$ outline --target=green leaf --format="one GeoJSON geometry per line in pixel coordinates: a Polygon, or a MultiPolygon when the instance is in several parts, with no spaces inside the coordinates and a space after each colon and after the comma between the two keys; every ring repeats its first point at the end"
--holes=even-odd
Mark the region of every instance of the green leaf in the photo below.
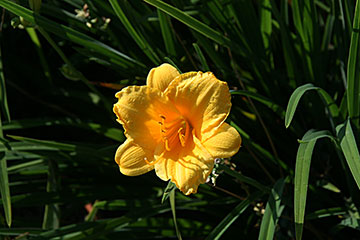
{"type": "Polygon", "coordinates": [[[325,105],[329,110],[331,117],[331,119],[335,118],[336,119],[339,115],[339,110],[337,106],[334,102],[330,95],[325,91],[319,87],[315,87],[313,84],[309,83],[299,87],[293,92],[289,100],[286,111],[285,118],[285,126],[287,129],[290,125],[293,118],[299,102],[304,93],[310,90],[317,90],[318,93],[323,101],[325,105]]]}
{"type": "Polygon", "coordinates": [[[205,24],[196,19],[184,12],[162,1],[158,0],[146,0],[144,1],[148,3],[163,11],[173,17],[185,24],[189,27],[209,38],[222,45],[227,46],[231,46],[232,44],[230,40],[222,34],[205,24]]]}
{"type": "Polygon", "coordinates": [[[257,181],[240,173],[236,171],[231,169],[228,167],[224,165],[219,165],[217,169],[217,170],[222,171],[223,171],[227,174],[243,182],[253,186],[264,192],[270,192],[270,189],[257,181]]]}
{"type": "Polygon", "coordinates": [[[17,15],[23,17],[27,21],[33,24],[37,24],[43,28],[47,31],[51,32],[60,37],[66,39],[102,54],[108,57],[113,61],[125,68],[129,67],[129,66],[133,68],[140,67],[143,69],[146,68],[145,65],[108,46],[103,43],[96,40],[86,35],[66,26],[57,23],[36,13],[21,6],[13,2],[6,0],[0,0],[0,6],[17,15]]]}
{"type": "Polygon", "coordinates": [[[356,1],[355,14],[354,14],[352,34],[351,37],[350,47],[348,60],[347,75],[347,103],[349,115],[354,122],[357,127],[359,127],[360,107],[360,80],[359,82],[360,74],[360,49],[359,45],[360,37],[359,39],[360,29],[360,5],[359,1],[356,1]]]}
{"type": "Polygon", "coordinates": [[[305,217],[306,220],[318,219],[321,218],[334,216],[345,215],[347,212],[345,208],[339,207],[335,207],[331,208],[321,209],[311,213],[307,214],[305,217]]]}
{"type": "Polygon", "coordinates": [[[285,117],[285,127],[287,128],[290,126],[291,122],[296,110],[298,104],[301,98],[306,91],[316,89],[318,88],[314,86],[315,85],[309,83],[299,87],[293,92],[290,98],[288,103],[286,112],[285,117]]]}
{"type": "Polygon", "coordinates": [[[170,191],[170,195],[169,197],[171,209],[174,223],[177,237],[180,240],[182,240],[181,234],[179,230],[176,216],[175,198],[175,192],[176,188],[174,188],[170,191]]]}
{"type": "Polygon", "coordinates": [[[353,217],[349,217],[341,221],[342,222],[338,225],[349,227],[360,231],[360,219],[358,219],[353,217]]]}
{"type": "Polygon", "coordinates": [[[18,136],[8,135],[7,136],[11,138],[19,141],[23,141],[31,143],[39,144],[48,147],[55,148],[60,150],[69,151],[75,151],[76,149],[76,145],[71,144],[61,143],[53,141],[41,140],[30,138],[18,136]]]}
{"type": "Polygon", "coordinates": [[[173,60],[168,57],[165,57],[165,60],[171,65],[176,68],[179,73],[182,74],[182,72],[180,68],[175,64],[173,60]]]}
{"type": "Polygon", "coordinates": [[[327,50],[332,39],[331,40],[333,30],[334,28],[335,16],[332,10],[331,14],[328,15],[326,22],[325,29],[322,41],[321,47],[322,51],[327,51],[327,50]]]}
{"type": "Polygon", "coordinates": [[[303,227],[306,202],[308,184],[310,168],[311,161],[313,150],[317,140],[320,138],[327,137],[333,140],[333,136],[330,135],[328,131],[319,131],[309,130],[305,134],[300,142],[296,158],[296,162],[294,184],[294,211],[295,225],[296,239],[301,240],[303,227]]]}
{"type": "Polygon", "coordinates": [[[270,0],[263,0],[261,1],[260,10],[260,28],[262,36],[265,49],[268,49],[270,46],[270,42],[272,30],[272,13],[271,4],[270,0]]]}
{"type": "Polygon", "coordinates": [[[12,221],[12,219],[11,200],[10,193],[8,175],[7,168],[6,155],[4,152],[0,152],[0,189],[1,197],[5,213],[6,222],[10,228],[12,221]]]}
{"type": "Polygon", "coordinates": [[[195,43],[193,43],[193,45],[198,56],[201,64],[202,65],[202,69],[201,70],[206,72],[211,70],[209,68],[209,67],[205,58],[199,46],[195,43]]]}
{"type": "Polygon", "coordinates": [[[199,46],[203,47],[202,48],[205,52],[218,68],[218,70],[220,70],[224,72],[229,71],[230,71],[230,66],[224,61],[224,57],[216,50],[216,44],[212,43],[214,42],[210,40],[199,33],[195,31],[191,31],[195,38],[197,39],[199,46]]]}
{"type": "Polygon", "coordinates": [[[272,190],[268,201],[265,209],[265,213],[262,219],[260,227],[259,240],[270,240],[274,239],[274,235],[277,223],[281,215],[284,208],[285,207],[281,206],[280,207],[282,194],[285,182],[284,179],[279,179],[275,184],[272,190]]]}
{"type": "Polygon", "coordinates": [[[314,80],[313,59],[316,55],[312,53],[316,47],[315,45],[316,35],[316,31],[315,29],[317,25],[315,16],[316,14],[314,3],[314,1],[305,1],[295,0],[292,2],[293,18],[295,27],[301,41],[303,54],[302,60],[303,60],[304,67],[307,71],[306,74],[309,81],[313,82],[314,80]]]}
{"type": "Polygon", "coordinates": [[[109,233],[115,229],[119,230],[124,228],[130,224],[138,221],[143,218],[145,218],[166,212],[168,212],[170,209],[168,205],[154,205],[154,206],[143,208],[133,212],[126,214],[121,217],[101,220],[94,222],[86,222],[77,224],[73,224],[61,227],[57,229],[44,232],[35,237],[31,239],[36,240],[40,240],[49,239],[57,237],[61,237],[63,239],[68,239],[77,240],[84,239],[88,240],[97,239],[104,236],[109,233]]]}
{"type": "Polygon", "coordinates": [[[230,90],[231,95],[240,95],[249,97],[263,104],[269,108],[276,113],[282,118],[285,116],[285,112],[282,108],[282,107],[272,101],[272,100],[261,95],[256,93],[244,90],[238,90],[234,91],[230,90]]]}
{"type": "Polygon", "coordinates": [[[0,113],[0,141],[1,139],[0,145],[4,150],[0,152],[0,191],[2,202],[4,209],[6,221],[8,226],[10,227],[12,222],[12,217],[11,198],[9,184],[8,174],[7,163],[7,151],[11,149],[11,147],[8,142],[4,139],[3,138],[3,133],[1,115],[0,113]]]}
{"type": "Polygon", "coordinates": [[[230,121],[230,125],[234,127],[240,134],[241,135],[244,142],[244,144],[251,146],[253,149],[265,159],[266,159],[280,166],[292,175],[293,175],[293,171],[285,162],[280,159],[275,157],[267,150],[258,144],[253,141],[250,137],[249,134],[239,127],[234,121],[230,121]]]}
{"type": "Polygon", "coordinates": [[[175,42],[171,27],[171,23],[169,18],[168,15],[158,9],[157,12],[159,18],[160,28],[161,26],[161,31],[167,53],[171,56],[176,56],[176,53],[175,42]]]}
{"type": "Polygon", "coordinates": [[[210,233],[206,238],[206,240],[215,240],[220,239],[220,238],[223,234],[231,225],[247,208],[250,204],[252,202],[262,195],[264,193],[258,192],[251,195],[245,200],[240,203],[222,220],[210,233]]]}
{"type": "Polygon", "coordinates": [[[360,189],[360,157],[354,134],[351,125],[350,119],[349,119],[343,124],[339,125],[336,127],[337,135],[340,141],[340,146],[344,155],[353,177],[359,189],[360,189]]]}
{"type": "MultiPolygon", "coordinates": [[[[44,229],[55,229],[59,228],[60,224],[60,209],[58,204],[47,204],[45,207],[43,222],[42,227],[44,229]]],[[[50,159],[48,161],[48,175],[47,186],[46,188],[47,192],[57,192],[59,187],[58,186],[58,168],[57,164],[54,160],[50,159]]]]}
{"type": "Polygon", "coordinates": [[[121,8],[117,0],[109,0],[110,3],[116,14],[120,20],[131,36],[144,53],[145,53],[154,64],[159,65],[161,61],[152,48],[142,35],[136,31],[130,22],[121,8]]]}
{"type": "Polygon", "coordinates": [[[164,191],[161,202],[163,204],[168,198],[170,193],[175,189],[176,189],[176,185],[171,181],[168,181],[168,183],[164,191]]]}
{"type": "Polygon", "coordinates": [[[103,124],[96,123],[90,122],[84,122],[78,119],[66,118],[59,118],[55,119],[49,118],[44,118],[40,119],[35,117],[34,119],[30,119],[14,120],[10,122],[5,122],[2,130],[11,130],[31,128],[39,127],[52,126],[69,126],[76,127],[93,131],[108,138],[121,142],[125,141],[125,137],[122,130],[115,128],[109,127],[103,124]]]}
{"type": "Polygon", "coordinates": [[[43,68],[44,74],[48,80],[49,84],[52,84],[52,80],[50,71],[48,63],[45,57],[41,43],[36,32],[34,28],[29,28],[26,28],[26,30],[32,41],[35,47],[39,57],[40,62],[43,68]]]}
{"type": "MultiPolygon", "coordinates": [[[[6,86],[5,81],[3,70],[2,52],[1,45],[0,47],[0,111],[1,109],[0,114],[4,114],[3,115],[7,121],[10,121],[10,114],[8,106],[6,90],[6,86]]],[[[0,31],[0,41],[2,37],[2,34],[0,31]]]]}
{"type": "Polygon", "coordinates": [[[296,85],[295,81],[297,77],[298,79],[299,73],[297,67],[297,60],[295,57],[295,51],[293,42],[291,40],[291,34],[288,27],[287,14],[287,5],[288,3],[284,1],[282,5],[282,6],[286,6],[281,8],[285,10],[280,12],[277,8],[277,2],[274,0],[269,0],[271,1],[272,11],[279,24],[280,28],[281,40],[281,44],[283,48],[284,59],[285,61],[287,72],[288,77],[290,81],[289,80],[289,85],[293,87],[297,86],[296,85]]]}
{"type": "Polygon", "coordinates": [[[22,170],[22,169],[30,167],[39,165],[43,165],[45,161],[44,159],[36,159],[38,160],[31,161],[27,161],[23,163],[12,165],[12,166],[7,168],[8,172],[8,174],[16,173],[22,170]]]}

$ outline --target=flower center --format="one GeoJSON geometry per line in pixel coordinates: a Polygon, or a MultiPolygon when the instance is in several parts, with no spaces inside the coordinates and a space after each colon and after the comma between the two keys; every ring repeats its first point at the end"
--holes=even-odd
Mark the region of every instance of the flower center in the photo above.
{"type": "Polygon", "coordinates": [[[178,146],[180,146],[185,147],[187,139],[189,135],[190,131],[190,127],[188,123],[184,118],[180,117],[177,118],[173,120],[168,121],[164,115],[160,115],[160,117],[161,121],[159,122],[162,139],[165,145],[165,150],[170,151],[178,146]]]}

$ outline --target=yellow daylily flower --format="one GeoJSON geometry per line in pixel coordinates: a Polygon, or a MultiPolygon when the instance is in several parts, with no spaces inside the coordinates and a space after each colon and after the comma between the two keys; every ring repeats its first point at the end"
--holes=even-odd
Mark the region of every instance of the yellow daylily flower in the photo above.
{"type": "Polygon", "coordinates": [[[135,176],[143,174],[154,169],[158,177],[165,181],[171,180],[186,195],[197,192],[199,184],[204,183],[213,169],[215,158],[227,158],[232,156],[239,150],[241,143],[241,137],[235,129],[224,122],[229,113],[231,106],[229,89],[226,82],[220,81],[210,72],[191,72],[180,74],[175,68],[168,64],[164,64],[150,71],[147,78],[147,86],[129,86],[116,93],[118,100],[113,109],[117,117],[117,121],[123,125],[127,139],[117,150],[115,160],[124,175],[135,176]]]}

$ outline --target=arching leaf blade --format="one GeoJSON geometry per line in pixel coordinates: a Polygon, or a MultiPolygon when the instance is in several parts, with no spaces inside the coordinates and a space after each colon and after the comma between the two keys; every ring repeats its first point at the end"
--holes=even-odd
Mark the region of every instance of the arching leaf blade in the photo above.
{"type": "Polygon", "coordinates": [[[309,130],[305,134],[300,142],[296,158],[295,174],[294,183],[294,211],[295,225],[296,239],[301,240],[303,228],[306,203],[308,184],[309,176],[311,161],[312,156],[315,145],[318,139],[325,137],[327,137],[333,140],[333,136],[327,131],[319,131],[309,130]]]}
{"type": "Polygon", "coordinates": [[[345,123],[338,126],[337,125],[336,131],[337,129],[337,135],[340,141],[340,146],[344,155],[353,177],[359,189],[360,189],[360,157],[354,134],[351,126],[351,122],[349,118],[345,123]]]}
{"type": "Polygon", "coordinates": [[[286,111],[285,116],[285,126],[287,129],[290,125],[296,110],[299,102],[304,93],[309,90],[315,89],[318,88],[314,86],[314,85],[310,83],[299,87],[293,92],[289,100],[286,111]]]}
{"type": "Polygon", "coordinates": [[[339,109],[330,95],[324,90],[310,83],[299,87],[294,91],[289,100],[286,111],[285,116],[285,126],[287,129],[290,125],[300,100],[305,93],[310,90],[317,90],[317,91],[321,98],[324,103],[325,107],[329,110],[331,119],[336,119],[339,115],[339,109]]]}

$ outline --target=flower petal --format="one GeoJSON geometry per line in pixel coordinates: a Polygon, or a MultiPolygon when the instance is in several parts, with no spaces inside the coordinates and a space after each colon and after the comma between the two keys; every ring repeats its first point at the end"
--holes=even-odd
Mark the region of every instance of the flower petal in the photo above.
{"type": "Polygon", "coordinates": [[[127,139],[116,151],[115,160],[117,164],[118,164],[120,168],[120,172],[126,175],[131,176],[135,176],[143,174],[149,171],[154,169],[154,165],[148,165],[145,160],[151,161],[152,155],[145,153],[147,151],[137,145],[131,140],[127,139]]]}
{"type": "Polygon", "coordinates": [[[146,86],[130,86],[117,93],[118,102],[115,104],[113,109],[118,118],[118,120],[124,127],[126,136],[132,138],[136,144],[143,148],[145,147],[150,150],[154,151],[156,147],[162,140],[159,122],[161,122],[161,117],[164,113],[169,121],[178,117],[179,113],[176,109],[161,92],[156,89],[150,88],[146,86]]]}
{"type": "Polygon", "coordinates": [[[230,95],[227,83],[219,80],[210,72],[205,73],[199,72],[191,72],[182,74],[171,82],[165,93],[181,113],[190,123],[195,130],[196,134],[200,141],[204,141],[214,134],[224,121],[228,115],[231,107],[230,95]]]}
{"type": "Polygon", "coordinates": [[[168,86],[173,79],[180,75],[176,68],[175,68],[169,64],[165,63],[166,64],[163,64],[158,67],[151,69],[147,77],[147,86],[158,89],[163,92],[168,86]]]}
{"type": "Polygon", "coordinates": [[[205,182],[207,178],[211,172],[214,165],[214,160],[209,154],[203,153],[200,148],[199,149],[193,141],[192,144],[193,145],[185,147],[182,151],[172,152],[165,152],[162,158],[159,162],[155,164],[155,170],[158,177],[165,181],[170,180],[176,184],[177,188],[185,194],[188,195],[192,193],[196,193],[199,185],[205,182]]]}
{"type": "Polygon", "coordinates": [[[235,128],[224,122],[214,135],[207,140],[202,143],[203,145],[211,155],[215,158],[228,158],[236,154],[238,151],[240,147],[241,143],[241,137],[235,128]]]}

